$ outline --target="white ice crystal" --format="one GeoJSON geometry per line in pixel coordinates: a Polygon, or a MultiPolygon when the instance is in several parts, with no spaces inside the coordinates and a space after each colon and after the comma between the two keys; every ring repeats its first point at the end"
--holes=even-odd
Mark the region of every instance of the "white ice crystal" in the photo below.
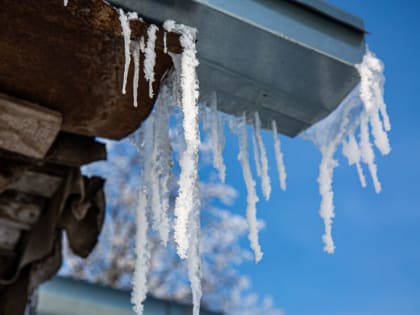
{"type": "Polygon", "coordinates": [[[271,193],[271,183],[270,178],[268,172],[269,167],[268,166],[268,161],[265,147],[262,139],[261,132],[261,123],[260,118],[258,112],[255,112],[255,130],[256,140],[258,148],[260,154],[261,168],[261,183],[263,194],[267,201],[270,197],[271,193]]]}
{"type": "MultiPolygon", "coordinates": [[[[198,99],[199,88],[196,70],[199,63],[196,56],[196,30],[168,20],[164,23],[163,48],[167,54],[167,32],[180,33],[181,55],[169,53],[172,58],[175,70],[169,85],[162,85],[154,110],[142,127],[144,140],[141,149],[143,156],[142,189],[140,193],[141,204],[138,209],[137,254],[138,258],[132,299],[137,313],[141,314],[147,290],[146,279],[149,256],[147,241],[147,234],[150,216],[152,229],[156,231],[165,245],[168,241],[170,224],[168,213],[169,205],[169,187],[171,168],[171,147],[169,137],[169,103],[179,103],[181,111],[179,132],[176,136],[181,139],[175,149],[179,154],[180,175],[178,181],[178,194],[175,200],[174,213],[174,238],[178,255],[187,261],[193,301],[193,314],[198,315],[200,299],[202,295],[200,257],[200,199],[198,169],[200,140],[198,99]]],[[[384,155],[391,151],[387,134],[391,127],[383,98],[383,64],[368,50],[362,62],[357,66],[361,79],[360,86],[350,93],[335,111],[326,118],[305,132],[303,136],[314,142],[319,148],[322,155],[318,180],[321,198],[320,215],[326,225],[323,237],[325,252],[334,253],[335,246],[332,236],[332,225],[335,214],[334,209],[333,176],[335,168],[338,164],[333,155],[342,144],[342,151],[349,164],[355,166],[362,186],[366,187],[366,179],[363,173],[362,162],[368,166],[377,193],[382,189],[378,178],[374,150],[370,138],[372,134],[376,148],[384,155]],[[360,132],[359,142],[355,135],[360,132]]],[[[125,50],[123,93],[126,92],[127,78],[132,55],[134,62],[133,91],[133,103],[137,106],[140,59],[140,52],[144,53],[144,76],[149,85],[149,98],[153,97],[154,70],[156,61],[155,43],[158,30],[157,26],[150,25],[147,32],[147,43],[143,38],[138,42],[130,43],[131,32],[129,22],[135,16],[119,11],[125,50]]],[[[238,160],[241,166],[247,192],[247,206],[246,215],[249,231],[248,237],[257,262],[261,260],[263,255],[259,242],[256,204],[259,200],[249,161],[248,134],[245,114],[240,118],[231,120],[228,126],[238,134],[239,146],[238,160]]],[[[216,94],[210,96],[209,109],[204,114],[204,129],[209,136],[213,155],[213,164],[218,173],[220,181],[225,182],[226,168],[223,158],[223,150],[225,142],[223,121],[218,113],[216,94]]],[[[252,132],[253,152],[257,174],[261,179],[261,186],[264,197],[268,200],[271,194],[268,159],[261,133],[261,122],[258,112],[255,112],[252,132]]],[[[287,175],[276,122],[272,121],[273,142],[280,187],[285,191],[287,175]]]]}
{"type": "Polygon", "coordinates": [[[282,190],[286,190],[286,179],[287,175],[283,157],[283,154],[281,150],[281,144],[280,140],[278,136],[278,131],[277,124],[275,120],[273,120],[272,123],[272,127],[273,137],[275,156],[279,179],[280,186],[282,190]]]}
{"type": "Polygon", "coordinates": [[[149,267],[150,251],[148,244],[148,222],[147,213],[148,201],[147,195],[143,187],[141,188],[139,196],[136,218],[137,233],[136,231],[136,265],[133,280],[133,287],[131,299],[134,306],[134,309],[137,314],[143,314],[143,302],[145,301],[147,292],[147,275],[149,267]]]}
{"type": "Polygon", "coordinates": [[[322,199],[320,210],[320,214],[325,224],[325,233],[323,237],[325,245],[324,249],[329,253],[334,253],[335,247],[331,232],[333,219],[335,215],[334,209],[332,183],[334,169],[338,164],[334,157],[335,153],[339,146],[343,145],[343,153],[347,158],[350,165],[355,164],[362,187],[367,186],[360,162],[367,164],[376,192],[381,192],[381,184],[377,175],[377,167],[375,163],[375,154],[370,140],[369,125],[371,126],[372,134],[375,140],[375,145],[380,152],[385,155],[391,151],[387,134],[391,127],[383,96],[384,77],[383,72],[384,68],[382,62],[371,52],[367,50],[361,64],[356,66],[359,72],[361,79],[360,85],[352,91],[333,113],[306,131],[303,136],[311,140],[318,146],[322,154],[322,160],[320,166],[320,172],[318,180],[322,199]],[[360,142],[357,143],[355,134],[360,129],[360,142]]]}
{"type": "Polygon", "coordinates": [[[169,128],[169,110],[167,106],[169,98],[166,86],[162,86],[162,89],[156,104],[154,124],[153,147],[152,160],[153,158],[152,173],[153,179],[156,190],[152,198],[157,209],[154,213],[155,230],[157,230],[164,245],[168,242],[169,232],[169,220],[168,215],[170,190],[171,162],[171,146],[168,132],[169,128]]]}
{"type": "Polygon", "coordinates": [[[132,56],[133,56],[134,65],[133,86],[133,106],[136,107],[138,106],[138,90],[139,82],[140,62],[140,43],[135,42],[132,46],[133,46],[132,56]]]}
{"type": "Polygon", "coordinates": [[[247,220],[249,227],[249,233],[248,237],[252,248],[254,252],[256,262],[259,262],[262,258],[263,254],[259,243],[258,234],[258,224],[256,214],[256,205],[259,200],[256,191],[256,184],[253,178],[249,162],[248,145],[248,139],[246,125],[246,119],[244,114],[239,121],[237,125],[239,129],[238,131],[239,149],[240,151],[238,157],[241,166],[244,179],[247,191],[247,209],[246,214],[247,220]]]}
{"type": "Polygon", "coordinates": [[[168,53],[167,44],[167,33],[166,31],[164,32],[163,43],[164,45],[163,50],[166,55],[168,53]]]}
{"type": "Polygon", "coordinates": [[[354,134],[350,134],[349,133],[347,141],[345,138],[343,141],[342,146],[343,155],[347,158],[349,165],[356,165],[356,167],[360,182],[362,187],[366,187],[366,178],[365,178],[361,164],[361,155],[360,148],[357,142],[354,134]]]}
{"type": "Polygon", "coordinates": [[[255,124],[252,127],[252,132],[251,137],[252,141],[253,153],[254,162],[256,171],[258,177],[261,177],[262,171],[259,149],[257,143],[257,138],[255,124]]]}
{"type": "Polygon", "coordinates": [[[131,60],[130,47],[131,39],[131,35],[130,20],[137,18],[137,14],[135,13],[130,13],[126,14],[122,9],[119,9],[119,17],[122,30],[122,34],[124,39],[124,52],[125,58],[124,71],[123,80],[122,93],[126,95],[126,90],[128,74],[130,64],[131,60]]]}
{"type": "Polygon", "coordinates": [[[145,49],[144,70],[145,79],[149,82],[149,98],[152,98],[154,96],[153,87],[153,83],[155,80],[155,76],[154,69],[156,62],[156,54],[155,50],[156,34],[159,28],[155,25],[151,24],[148,29],[147,34],[147,41],[145,49]]]}
{"type": "Polygon", "coordinates": [[[212,151],[213,159],[213,166],[218,172],[219,179],[223,184],[225,181],[226,171],[226,167],[224,162],[223,153],[225,142],[223,121],[218,111],[217,106],[217,97],[215,92],[211,94],[208,106],[210,109],[210,113],[206,107],[203,111],[203,124],[205,132],[210,136],[210,142],[212,151]]]}
{"type": "Polygon", "coordinates": [[[183,49],[181,56],[176,57],[172,55],[174,64],[178,74],[178,83],[180,87],[180,98],[183,115],[183,126],[185,145],[185,149],[182,153],[179,162],[181,171],[178,183],[179,187],[179,191],[175,203],[175,222],[174,231],[178,254],[182,258],[188,257],[190,278],[192,290],[194,309],[194,315],[199,315],[199,301],[201,297],[201,287],[197,273],[200,258],[199,253],[199,249],[191,241],[191,235],[194,231],[194,228],[199,226],[199,215],[195,213],[200,210],[198,176],[198,152],[200,144],[200,138],[198,122],[199,116],[198,104],[199,90],[198,80],[196,70],[199,63],[196,54],[197,52],[195,44],[196,36],[196,30],[184,25],[176,24],[172,21],[165,21],[164,26],[165,30],[169,32],[176,32],[180,34],[180,43],[183,49]]]}

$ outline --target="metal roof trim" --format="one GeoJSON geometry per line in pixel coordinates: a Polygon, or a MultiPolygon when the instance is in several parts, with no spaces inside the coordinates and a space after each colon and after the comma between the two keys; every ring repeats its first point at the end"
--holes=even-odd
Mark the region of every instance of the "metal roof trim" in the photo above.
{"type": "Polygon", "coordinates": [[[293,3],[294,3],[314,12],[322,15],[335,21],[343,24],[354,29],[363,33],[367,33],[363,20],[359,17],[343,10],[322,0],[286,0],[293,3]]]}

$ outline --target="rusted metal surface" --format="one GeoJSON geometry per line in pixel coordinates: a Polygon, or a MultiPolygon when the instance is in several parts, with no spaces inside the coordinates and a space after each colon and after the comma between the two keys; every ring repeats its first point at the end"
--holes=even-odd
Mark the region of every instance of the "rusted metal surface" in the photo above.
{"type": "MultiPolygon", "coordinates": [[[[41,105],[59,112],[64,116],[62,130],[82,135],[119,139],[134,131],[151,111],[156,95],[152,98],[148,98],[148,85],[145,81],[144,76],[140,75],[138,107],[133,107],[131,79],[133,75],[133,65],[131,65],[126,95],[121,94],[124,60],[124,44],[117,10],[102,0],[71,0],[66,8],[62,1],[52,0],[0,0],[0,91],[41,105]]],[[[161,78],[172,65],[171,57],[163,53],[163,29],[157,32],[156,46],[157,60],[155,70],[156,81],[153,85],[154,91],[158,91],[161,78]]],[[[135,20],[131,22],[133,40],[138,40],[143,35],[147,40],[147,29],[149,24],[135,20]]],[[[168,51],[173,52],[180,52],[179,35],[169,33],[167,37],[168,51]]],[[[145,55],[141,54],[140,63],[142,63],[145,55]]]]}
{"type": "MultiPolygon", "coordinates": [[[[103,187],[103,179],[96,177],[89,178],[81,175],[79,167],[90,162],[107,159],[105,145],[94,140],[96,136],[119,139],[134,131],[149,114],[158,93],[160,82],[172,65],[171,58],[164,51],[164,31],[160,28],[157,33],[154,97],[149,99],[149,85],[144,78],[143,68],[144,54],[139,55],[141,68],[138,92],[138,108],[133,107],[132,91],[133,63],[128,74],[127,94],[121,94],[124,62],[124,42],[117,9],[102,0],[71,0],[66,8],[58,0],[0,0],[0,240],[0,315],[22,315],[28,297],[39,284],[53,276],[61,265],[61,245],[62,233],[66,233],[70,248],[79,256],[86,257],[96,244],[104,220],[105,202],[103,187]]],[[[147,40],[148,23],[138,20],[130,21],[132,41],[147,40]]],[[[166,39],[168,52],[181,53],[178,34],[168,33],[166,39]]]]}

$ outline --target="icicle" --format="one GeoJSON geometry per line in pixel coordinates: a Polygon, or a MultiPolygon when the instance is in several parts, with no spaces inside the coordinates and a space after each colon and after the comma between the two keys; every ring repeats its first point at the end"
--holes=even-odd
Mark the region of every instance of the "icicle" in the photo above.
{"type": "Polygon", "coordinates": [[[134,43],[133,46],[133,55],[134,65],[133,86],[133,106],[136,107],[138,106],[138,89],[139,81],[140,61],[140,43],[134,43]]]}
{"type": "Polygon", "coordinates": [[[122,9],[119,9],[119,17],[121,25],[123,38],[124,38],[125,58],[123,81],[122,94],[126,94],[126,89],[128,74],[131,59],[130,54],[130,49],[131,31],[129,23],[128,15],[126,15],[122,9]]]}
{"type": "Polygon", "coordinates": [[[374,184],[375,190],[378,194],[381,190],[381,185],[377,176],[377,167],[374,161],[374,154],[371,143],[369,137],[369,132],[368,119],[366,116],[362,116],[360,124],[360,147],[362,160],[367,164],[374,184]]]}
{"type": "MultiPolygon", "coordinates": [[[[199,315],[200,307],[200,302],[202,295],[201,280],[201,276],[200,247],[200,215],[199,208],[195,208],[191,213],[190,224],[190,237],[189,242],[190,244],[188,252],[188,269],[189,277],[191,285],[193,301],[193,315],[199,315]]],[[[193,198],[199,199],[198,193],[198,189],[194,189],[196,190],[191,193],[195,196],[193,198]]]]}
{"type": "Polygon", "coordinates": [[[147,34],[147,44],[145,49],[144,70],[145,79],[149,82],[149,98],[152,98],[154,96],[153,87],[153,83],[155,79],[154,69],[156,61],[156,54],[155,50],[156,34],[159,28],[155,25],[151,24],[148,29],[147,34]]]}
{"type": "Polygon", "coordinates": [[[252,141],[253,153],[254,162],[256,170],[257,176],[260,177],[261,177],[262,172],[261,168],[261,164],[260,155],[257,143],[256,130],[255,125],[256,124],[252,125],[252,132],[251,137],[252,141]]]}
{"type": "Polygon", "coordinates": [[[169,220],[168,216],[170,188],[171,160],[171,146],[168,133],[169,129],[169,113],[167,105],[163,102],[169,100],[166,86],[162,86],[160,94],[156,105],[155,120],[154,124],[153,151],[152,157],[153,163],[152,175],[156,184],[154,185],[156,192],[153,198],[155,199],[155,204],[158,209],[155,214],[155,220],[156,224],[155,228],[159,233],[161,239],[164,245],[167,244],[169,235],[169,220]]]}
{"type": "Polygon", "coordinates": [[[260,261],[263,255],[261,248],[259,244],[258,235],[258,229],[256,213],[256,205],[259,200],[257,195],[255,186],[256,186],[254,179],[252,178],[252,174],[251,169],[249,163],[248,144],[248,140],[246,126],[246,119],[244,114],[240,120],[239,125],[240,130],[238,131],[239,147],[240,153],[239,151],[238,159],[241,165],[243,175],[246,186],[247,192],[247,212],[246,216],[249,227],[249,233],[248,237],[252,248],[254,252],[256,262],[260,261]]]}
{"type": "Polygon", "coordinates": [[[322,159],[320,165],[320,171],[318,179],[320,195],[322,199],[319,212],[321,217],[324,221],[325,228],[325,232],[322,238],[325,245],[323,249],[329,253],[334,253],[335,247],[332,237],[332,222],[335,215],[334,213],[333,192],[332,188],[334,168],[338,165],[336,160],[334,159],[334,155],[338,147],[348,133],[354,131],[354,125],[358,120],[351,120],[350,117],[359,110],[360,102],[357,91],[353,91],[346,98],[338,108],[326,118],[304,132],[303,136],[316,144],[322,153],[322,159]]]}
{"type": "Polygon", "coordinates": [[[261,164],[261,178],[262,190],[265,198],[267,201],[270,197],[271,191],[271,183],[270,178],[268,172],[268,161],[265,147],[262,139],[261,132],[261,123],[260,118],[258,112],[255,112],[255,123],[256,135],[256,139],[260,154],[261,164]]]}
{"type": "Polygon", "coordinates": [[[320,166],[320,173],[318,178],[319,188],[322,199],[320,210],[320,215],[324,222],[325,228],[325,232],[322,238],[325,245],[324,250],[330,254],[334,252],[335,248],[334,242],[332,238],[332,222],[335,215],[334,212],[334,207],[333,198],[334,194],[332,189],[333,175],[333,170],[339,164],[333,158],[335,147],[330,147],[322,150],[322,160],[320,166]]]}
{"type": "MultiPolygon", "coordinates": [[[[197,51],[195,46],[196,30],[187,26],[175,24],[173,21],[166,21],[163,26],[168,32],[173,31],[180,33],[180,41],[183,51],[181,57],[171,54],[178,76],[177,82],[181,90],[181,106],[183,114],[183,127],[185,143],[185,149],[182,153],[180,159],[180,165],[181,171],[178,183],[179,187],[179,192],[175,202],[175,224],[174,231],[178,254],[182,258],[188,257],[189,275],[193,297],[193,315],[199,315],[199,308],[201,296],[199,246],[199,213],[200,207],[198,177],[198,152],[200,144],[200,138],[198,122],[199,111],[197,103],[199,95],[197,74],[196,69],[199,63],[196,56],[197,51]]],[[[174,97],[177,97],[178,93],[176,91],[174,97]]]]}
{"type": "Polygon", "coordinates": [[[211,97],[211,102],[210,106],[211,112],[211,137],[213,153],[213,164],[215,169],[218,170],[219,178],[223,184],[225,182],[226,168],[224,163],[223,154],[223,150],[225,143],[223,127],[223,123],[220,118],[217,109],[217,98],[214,92],[211,97]]]}
{"type": "Polygon", "coordinates": [[[145,301],[147,292],[147,274],[149,269],[150,251],[148,244],[148,233],[147,204],[147,194],[142,187],[139,197],[136,221],[137,230],[136,237],[136,265],[133,280],[133,287],[131,301],[134,306],[134,310],[137,315],[143,315],[143,302],[145,301]]]}
{"type": "Polygon", "coordinates": [[[200,138],[198,124],[198,108],[197,103],[199,94],[196,68],[199,64],[196,55],[195,39],[196,37],[196,30],[185,26],[176,24],[172,21],[166,21],[163,26],[168,32],[175,31],[181,34],[180,41],[183,51],[179,61],[176,56],[172,55],[176,69],[179,74],[181,91],[181,104],[183,115],[183,126],[185,142],[186,147],[180,158],[180,163],[181,171],[179,179],[179,192],[175,202],[175,218],[176,216],[174,231],[178,254],[182,258],[186,258],[189,245],[188,230],[190,222],[189,218],[193,210],[199,207],[199,200],[191,193],[198,189],[198,151],[200,143],[200,138]]]}
{"type": "Polygon", "coordinates": [[[383,85],[385,80],[383,73],[384,67],[382,62],[371,52],[367,50],[362,62],[362,63],[356,66],[361,77],[360,90],[360,97],[364,104],[366,113],[369,117],[369,121],[371,125],[376,147],[377,147],[384,156],[391,151],[386,131],[390,131],[391,127],[388,115],[386,111],[386,105],[383,96],[384,92],[383,85]],[[385,122],[383,123],[380,118],[380,114],[385,122]]]}
{"type": "Polygon", "coordinates": [[[145,53],[145,43],[144,38],[145,37],[141,36],[140,41],[140,51],[143,53],[145,53]]]}
{"type": "Polygon", "coordinates": [[[275,156],[277,167],[279,178],[279,180],[280,186],[282,190],[286,190],[286,177],[287,177],[285,165],[284,166],[283,154],[281,150],[281,143],[278,134],[277,124],[275,120],[273,120],[272,123],[272,127],[274,143],[275,156]]]}
{"type": "Polygon", "coordinates": [[[342,149],[343,155],[347,158],[349,165],[351,165],[355,164],[360,182],[362,187],[366,187],[366,181],[361,164],[361,154],[360,149],[356,141],[354,134],[350,133],[348,136],[348,141],[344,140],[342,149]]]}
{"type": "Polygon", "coordinates": [[[322,197],[320,213],[325,223],[325,233],[323,237],[325,244],[325,250],[331,253],[334,249],[334,244],[331,237],[332,221],[334,214],[333,196],[332,187],[333,171],[337,164],[333,157],[339,145],[343,144],[343,153],[347,158],[350,165],[355,164],[362,187],[366,186],[366,181],[359,161],[367,163],[377,194],[382,189],[377,174],[377,167],[374,161],[375,157],[370,139],[369,128],[370,124],[376,146],[383,155],[390,153],[389,139],[386,132],[391,128],[383,96],[384,77],[383,72],[384,68],[382,63],[374,54],[367,50],[362,63],[356,66],[361,77],[360,86],[350,93],[335,111],[304,133],[304,136],[314,142],[320,149],[322,156],[318,181],[320,185],[320,192],[322,197]],[[360,144],[356,142],[354,134],[360,127],[360,144]]]}
{"type": "Polygon", "coordinates": [[[163,47],[164,49],[163,50],[166,55],[168,53],[167,46],[167,33],[165,30],[163,37],[163,41],[164,47],[163,47]]]}
{"type": "Polygon", "coordinates": [[[64,6],[67,6],[68,4],[68,0],[64,0],[64,6]]]}

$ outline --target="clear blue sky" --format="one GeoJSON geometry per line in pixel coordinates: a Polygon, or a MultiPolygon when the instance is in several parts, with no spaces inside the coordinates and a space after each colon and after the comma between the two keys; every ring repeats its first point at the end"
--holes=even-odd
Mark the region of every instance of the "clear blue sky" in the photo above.
{"type": "MultiPolygon", "coordinates": [[[[336,215],[333,232],[337,248],[335,255],[324,254],[322,240],[323,224],[318,214],[320,199],[317,182],[320,154],[311,143],[298,139],[282,138],[288,177],[288,189],[285,193],[276,188],[269,202],[260,201],[257,214],[268,223],[260,238],[265,255],[260,265],[248,263],[240,269],[252,277],[254,288],[259,294],[271,294],[277,306],[284,308],[288,315],[416,315],[420,314],[420,115],[420,1],[377,1],[331,0],[330,2],[363,18],[369,32],[368,45],[384,61],[386,68],[386,89],[385,96],[392,125],[390,136],[392,151],[388,157],[382,157],[377,153],[377,161],[383,192],[377,196],[370,181],[366,190],[360,187],[355,169],[347,166],[347,162],[340,158],[340,166],[335,173],[335,195],[336,215]]],[[[234,211],[245,212],[245,190],[237,161],[236,143],[227,144],[229,151],[225,153],[228,170],[227,181],[237,187],[241,194],[234,211]]],[[[271,134],[263,134],[270,155],[271,175],[273,182],[277,184],[271,134]]]]}

